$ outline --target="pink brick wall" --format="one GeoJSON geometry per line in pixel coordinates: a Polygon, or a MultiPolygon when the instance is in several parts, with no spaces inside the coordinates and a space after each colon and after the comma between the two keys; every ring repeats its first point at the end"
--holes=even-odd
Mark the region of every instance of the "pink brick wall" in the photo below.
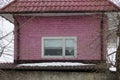
{"type": "MultiPolygon", "coordinates": [[[[100,60],[101,58],[101,45],[100,30],[101,32],[100,24],[101,18],[100,20],[100,15],[86,15],[82,16],[68,16],[70,17],[65,16],[55,17],[43,17],[39,16],[33,17],[27,16],[16,16],[17,19],[20,25],[20,54],[19,56],[20,60],[49,60],[41,57],[41,39],[42,37],[46,37],[51,36],[49,37],[70,36],[76,36],[77,38],[77,57],[75,58],[57,59],[49,59],[51,60],[87,60],[100,60]]],[[[105,52],[104,54],[104,60],[105,58],[105,52]]],[[[17,52],[14,54],[17,55],[17,52]]],[[[15,57],[16,59],[16,56],[15,57]]]]}

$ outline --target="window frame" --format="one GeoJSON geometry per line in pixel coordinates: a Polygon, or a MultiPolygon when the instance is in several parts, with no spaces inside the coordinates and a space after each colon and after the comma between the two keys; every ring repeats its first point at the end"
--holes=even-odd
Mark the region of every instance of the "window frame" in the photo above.
{"type": "Polygon", "coordinates": [[[76,58],[77,56],[77,37],[70,37],[66,36],[68,37],[42,37],[42,47],[41,45],[42,58],[76,58]],[[53,39],[51,40],[56,39],[60,40],[59,39],[63,40],[62,47],[62,56],[50,56],[44,55],[44,51],[45,53],[44,48],[44,40],[46,39],[53,39]],[[66,56],[65,53],[65,49],[66,45],[65,44],[65,40],[69,39],[68,40],[70,39],[74,39],[75,42],[74,47],[74,55],[72,56],[66,56]]]}

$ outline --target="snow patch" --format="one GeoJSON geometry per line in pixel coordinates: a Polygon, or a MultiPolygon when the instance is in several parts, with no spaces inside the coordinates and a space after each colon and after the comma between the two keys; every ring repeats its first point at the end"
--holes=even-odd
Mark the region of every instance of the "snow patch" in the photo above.
{"type": "Polygon", "coordinates": [[[79,66],[92,65],[96,65],[94,64],[88,64],[78,63],[66,62],[51,62],[49,63],[31,63],[21,64],[17,65],[17,67],[26,66],[34,66],[32,67],[37,66],[42,66],[40,67],[45,66],[43,67],[48,66],[79,66]]]}
{"type": "Polygon", "coordinates": [[[116,67],[113,67],[113,66],[108,69],[111,71],[116,71],[116,67]]]}

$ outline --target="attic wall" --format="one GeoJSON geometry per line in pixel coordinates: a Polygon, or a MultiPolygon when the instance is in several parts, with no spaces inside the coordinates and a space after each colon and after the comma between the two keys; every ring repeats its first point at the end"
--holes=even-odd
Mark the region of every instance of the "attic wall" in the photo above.
{"type": "MultiPolygon", "coordinates": [[[[54,59],[57,60],[101,60],[101,39],[100,34],[101,36],[101,15],[83,15],[79,16],[48,16],[50,17],[44,16],[46,17],[38,16],[16,16],[16,19],[19,24],[19,28],[20,32],[19,36],[20,41],[19,45],[16,43],[17,39],[17,37],[15,37],[15,48],[18,46],[21,48],[19,50],[20,52],[18,52],[16,51],[17,49],[15,49],[15,58],[15,60],[18,54],[19,53],[19,59],[22,60],[55,60],[53,59],[49,59],[41,58],[41,41],[42,37],[56,37],[63,36],[61,37],[69,36],[73,36],[77,37],[77,58],[63,59],[54,59]]],[[[106,52],[104,51],[106,50],[105,43],[103,43],[104,45],[104,50],[103,55],[102,57],[105,59],[106,52]]],[[[108,26],[104,25],[103,25],[105,27],[103,27],[104,29],[108,26]]],[[[18,32],[14,33],[17,34],[17,33],[18,32]]],[[[15,31],[17,31],[16,29],[15,31]]]]}

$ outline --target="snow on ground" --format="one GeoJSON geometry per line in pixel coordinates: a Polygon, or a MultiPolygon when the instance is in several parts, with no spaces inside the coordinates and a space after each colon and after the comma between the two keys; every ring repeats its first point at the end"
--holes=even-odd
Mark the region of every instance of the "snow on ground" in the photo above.
{"type": "Polygon", "coordinates": [[[94,64],[88,64],[78,63],[66,62],[50,62],[48,63],[28,63],[24,64],[20,64],[16,67],[27,66],[81,66],[92,65],[96,65],[94,64]]]}
{"type": "Polygon", "coordinates": [[[111,66],[109,69],[111,71],[116,71],[116,67],[111,66]]]}

